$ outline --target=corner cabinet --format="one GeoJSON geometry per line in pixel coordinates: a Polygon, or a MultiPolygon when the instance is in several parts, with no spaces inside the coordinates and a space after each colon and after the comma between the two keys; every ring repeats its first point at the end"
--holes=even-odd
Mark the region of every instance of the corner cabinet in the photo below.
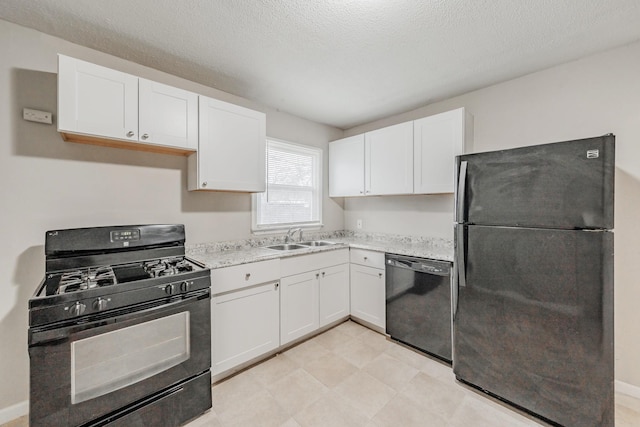
{"type": "Polygon", "coordinates": [[[454,170],[455,156],[463,154],[471,149],[473,119],[463,108],[462,108],[413,121],[414,131],[414,189],[416,194],[426,194],[449,193],[454,192],[454,170]]]}
{"type": "Polygon", "coordinates": [[[339,197],[364,195],[365,169],[365,139],[364,134],[354,136],[331,142],[329,146],[329,193],[330,197],[339,197]]]}
{"type": "Polygon", "coordinates": [[[173,87],[139,78],[132,75],[59,54],[58,61],[58,130],[65,141],[172,154],[189,154],[197,149],[198,130],[197,125],[198,115],[197,94],[173,87]]]}
{"type": "Polygon", "coordinates": [[[264,113],[259,112],[211,98],[199,96],[199,133],[198,152],[189,156],[188,190],[209,190],[243,192],[265,192],[266,117],[264,113]]]}

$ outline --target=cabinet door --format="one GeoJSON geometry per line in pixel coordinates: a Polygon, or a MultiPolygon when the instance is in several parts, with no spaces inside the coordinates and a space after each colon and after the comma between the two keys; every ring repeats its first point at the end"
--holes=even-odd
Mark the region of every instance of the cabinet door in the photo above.
{"type": "Polygon", "coordinates": [[[384,331],[385,327],[385,277],[384,270],[375,268],[352,264],[350,267],[351,278],[351,315],[356,318],[360,319],[380,328],[384,331]]]}
{"type": "Polygon", "coordinates": [[[207,97],[199,96],[199,142],[197,158],[197,181],[190,183],[189,189],[206,189],[226,191],[255,192],[262,192],[266,190],[265,173],[266,120],[265,114],[207,97]]]}
{"type": "Polygon", "coordinates": [[[198,138],[198,95],[191,92],[144,79],[139,79],[139,140],[143,142],[189,149],[197,150],[198,138]]]}
{"type": "Polygon", "coordinates": [[[402,194],[408,194],[413,193],[413,122],[408,122],[365,133],[365,195],[402,194]]]}
{"type": "Polygon", "coordinates": [[[212,374],[218,374],[250,360],[278,347],[279,343],[279,287],[277,282],[263,285],[212,297],[212,374]]]}
{"type": "Polygon", "coordinates": [[[343,264],[327,268],[320,270],[319,295],[320,328],[333,322],[349,316],[350,309],[349,274],[349,264],[343,264]]]}
{"type": "Polygon", "coordinates": [[[454,170],[455,156],[463,154],[463,150],[465,135],[465,113],[463,108],[455,110],[414,121],[414,188],[416,194],[437,193],[452,193],[454,189],[454,170]]]}
{"type": "Polygon", "coordinates": [[[138,77],[65,56],[59,54],[58,71],[58,131],[63,132],[78,133],[116,139],[138,141],[138,77]]]}
{"type": "Polygon", "coordinates": [[[309,272],[307,273],[281,278],[281,344],[285,344],[305,335],[319,328],[319,316],[318,285],[320,272],[309,272]]]}
{"type": "Polygon", "coordinates": [[[364,167],[364,134],[354,136],[331,142],[329,146],[329,197],[359,196],[364,195],[364,178],[365,174],[364,167]]]}

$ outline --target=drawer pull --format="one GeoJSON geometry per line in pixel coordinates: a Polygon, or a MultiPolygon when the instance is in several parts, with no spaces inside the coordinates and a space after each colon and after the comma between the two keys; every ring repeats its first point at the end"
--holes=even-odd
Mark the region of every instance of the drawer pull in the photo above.
{"type": "Polygon", "coordinates": [[[364,259],[364,261],[367,261],[368,259],[369,258],[365,256],[364,259]]]}
{"type": "Polygon", "coordinates": [[[246,273],[245,278],[245,280],[249,280],[251,275],[251,273],[246,273]]]}

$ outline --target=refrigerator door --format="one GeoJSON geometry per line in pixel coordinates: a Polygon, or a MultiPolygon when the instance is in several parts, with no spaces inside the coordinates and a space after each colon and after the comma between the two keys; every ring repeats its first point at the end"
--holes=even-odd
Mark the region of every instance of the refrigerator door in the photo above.
{"type": "Polygon", "coordinates": [[[457,258],[457,304],[454,315],[454,372],[457,378],[556,423],[567,426],[614,426],[613,320],[613,236],[612,232],[541,229],[456,225],[457,258]]]}
{"type": "Polygon", "coordinates": [[[615,138],[612,134],[601,137],[499,151],[458,156],[457,222],[470,224],[572,229],[613,229],[613,215],[615,138]]]}

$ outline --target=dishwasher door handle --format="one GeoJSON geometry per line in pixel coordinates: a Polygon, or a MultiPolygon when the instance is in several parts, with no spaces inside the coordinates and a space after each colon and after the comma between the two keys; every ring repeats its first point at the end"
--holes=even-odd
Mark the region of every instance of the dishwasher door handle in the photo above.
{"type": "Polygon", "coordinates": [[[432,263],[428,263],[411,260],[395,258],[387,258],[387,266],[390,267],[405,269],[421,273],[442,276],[448,276],[450,273],[450,266],[446,263],[442,262],[435,266],[436,262],[432,263]]]}

